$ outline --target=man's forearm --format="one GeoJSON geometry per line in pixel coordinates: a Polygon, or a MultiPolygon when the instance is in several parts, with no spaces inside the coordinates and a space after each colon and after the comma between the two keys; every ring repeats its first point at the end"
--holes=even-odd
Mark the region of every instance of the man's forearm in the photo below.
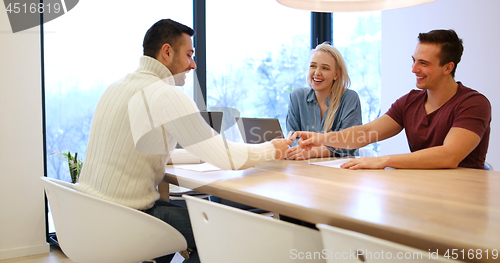
{"type": "Polygon", "coordinates": [[[363,147],[373,142],[378,141],[378,133],[375,131],[370,131],[364,124],[359,126],[355,126],[336,132],[332,132],[328,133],[326,137],[326,141],[324,145],[333,147],[337,148],[348,149],[355,149],[363,147]]]}
{"type": "Polygon", "coordinates": [[[444,146],[436,146],[406,154],[390,155],[386,156],[386,167],[398,168],[419,169],[427,169],[450,168],[456,168],[462,160],[453,153],[449,152],[444,146]]]}

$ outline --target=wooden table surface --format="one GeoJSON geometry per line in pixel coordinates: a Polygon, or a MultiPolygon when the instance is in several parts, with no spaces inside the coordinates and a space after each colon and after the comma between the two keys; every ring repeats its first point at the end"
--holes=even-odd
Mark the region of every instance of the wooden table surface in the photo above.
{"type": "Polygon", "coordinates": [[[307,161],[284,161],[267,162],[243,171],[224,171],[198,172],[167,166],[165,181],[222,198],[267,210],[312,223],[322,223],[355,231],[432,252],[438,251],[441,256],[455,248],[460,260],[475,262],[500,262],[498,254],[500,247],[500,172],[469,169],[415,170],[392,169],[376,170],[348,170],[312,165],[307,161]],[[469,254],[471,248],[475,251],[473,255],[469,254]],[[480,260],[476,252],[481,254],[480,260]]]}

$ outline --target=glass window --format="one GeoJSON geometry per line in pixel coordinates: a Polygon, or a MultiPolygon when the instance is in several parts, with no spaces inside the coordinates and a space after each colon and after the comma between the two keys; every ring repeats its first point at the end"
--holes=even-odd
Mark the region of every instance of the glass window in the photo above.
{"type": "MultiPolygon", "coordinates": [[[[67,162],[63,161],[58,153],[62,151],[77,152],[82,161],[85,155],[91,121],[96,104],[104,90],[112,83],[137,69],[142,52],[142,42],[147,29],[157,21],[164,18],[170,18],[192,27],[193,15],[192,1],[161,1],[147,0],[139,2],[127,2],[114,0],[104,1],[89,0],[79,2],[77,6],[66,14],[44,25],[45,84],[47,159],[48,176],[63,180],[70,181],[67,162]]],[[[192,97],[192,73],[190,73],[183,90],[192,97]]]]}
{"type": "MultiPolygon", "coordinates": [[[[348,68],[348,72],[351,80],[351,88],[357,92],[360,98],[362,109],[363,123],[369,122],[380,116],[381,73],[381,11],[375,11],[371,12],[365,12],[333,13],[333,45],[340,51],[344,57],[348,68]]],[[[379,143],[375,143],[370,145],[374,150],[379,151],[379,143]]]]}
{"type": "MultiPolygon", "coordinates": [[[[306,71],[308,67],[310,48],[311,15],[310,11],[297,10],[283,6],[276,1],[260,0],[242,2],[230,0],[220,0],[218,1],[207,1],[206,23],[207,33],[207,105],[210,111],[216,107],[233,107],[240,111],[241,116],[249,117],[278,118],[284,131],[290,91],[294,88],[306,86],[306,71]]],[[[226,134],[227,138],[237,141],[242,139],[235,124],[226,134]]],[[[225,114],[225,121],[235,118],[225,114]]]]}

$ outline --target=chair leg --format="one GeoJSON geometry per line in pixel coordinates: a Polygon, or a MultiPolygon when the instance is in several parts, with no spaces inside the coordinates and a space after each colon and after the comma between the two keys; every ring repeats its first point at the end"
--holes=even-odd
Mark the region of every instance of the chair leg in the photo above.
{"type": "Polygon", "coordinates": [[[170,200],[169,193],[169,183],[165,182],[162,181],[158,186],[158,190],[160,194],[160,199],[161,199],[168,202],[170,200]]]}

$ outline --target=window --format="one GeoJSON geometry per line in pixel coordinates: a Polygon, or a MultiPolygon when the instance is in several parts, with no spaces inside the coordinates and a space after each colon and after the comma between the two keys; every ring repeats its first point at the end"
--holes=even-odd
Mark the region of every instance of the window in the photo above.
{"type": "MultiPolygon", "coordinates": [[[[207,35],[207,105],[210,110],[219,107],[234,107],[244,117],[278,118],[284,131],[285,126],[289,94],[294,87],[307,87],[306,74],[310,56],[311,44],[311,13],[282,6],[274,1],[254,1],[250,3],[235,3],[229,0],[207,3],[206,27],[207,35]],[[226,10],[245,10],[243,11],[227,12],[226,10]]],[[[334,13],[333,18],[333,45],[338,48],[346,60],[351,80],[351,88],[357,92],[361,100],[364,124],[380,116],[380,95],[381,69],[380,65],[381,39],[380,11],[362,12],[334,13]]],[[[225,133],[230,140],[241,140],[238,129],[234,126],[225,133]]],[[[369,146],[378,151],[379,147],[377,143],[369,146]]],[[[235,116],[224,116],[228,122],[235,116]]]]}
{"type": "MultiPolygon", "coordinates": [[[[278,118],[284,131],[289,98],[289,94],[294,87],[305,87],[310,51],[311,12],[293,9],[283,6],[275,1],[261,0],[242,2],[227,0],[219,1],[207,1],[206,21],[207,37],[207,105],[210,110],[216,107],[231,107],[237,109],[243,117],[278,118]]],[[[242,140],[235,124],[232,129],[226,131],[226,137],[235,141],[242,140]]],[[[234,120],[234,116],[225,115],[225,121],[234,120]]]]}
{"type": "MultiPolygon", "coordinates": [[[[341,53],[344,57],[348,68],[348,72],[351,80],[351,88],[357,92],[360,98],[362,109],[363,119],[363,123],[367,123],[375,119],[380,116],[381,73],[381,11],[374,11],[372,12],[364,12],[334,13],[333,18],[333,44],[341,53]]],[[[371,148],[378,152],[379,150],[379,143],[370,144],[371,148]]]]}
{"type": "MultiPolygon", "coordinates": [[[[59,152],[64,151],[78,152],[78,157],[84,160],[91,122],[97,102],[104,90],[113,82],[136,70],[139,65],[139,59],[142,54],[142,42],[147,29],[158,20],[165,18],[171,18],[192,27],[192,1],[163,1],[149,0],[127,4],[127,2],[114,0],[104,1],[89,0],[79,2],[77,6],[65,15],[44,25],[45,94],[46,122],[47,176],[70,182],[67,162],[61,159],[59,152]]],[[[182,89],[191,96],[193,92],[193,73],[187,75],[186,84],[182,89]]],[[[52,217],[48,216],[49,227],[48,232],[55,232],[51,223],[52,217]]]]}
{"type": "MultiPolygon", "coordinates": [[[[193,21],[192,1],[175,1],[175,5],[170,1],[156,1],[150,0],[127,4],[122,1],[80,1],[77,6],[65,15],[44,25],[45,87],[46,113],[47,169],[48,176],[63,180],[70,181],[67,163],[60,158],[59,152],[66,151],[77,152],[82,161],[85,155],[91,121],[96,104],[104,90],[112,83],[137,69],[142,51],[142,42],[147,29],[155,22],[164,18],[171,18],[192,27],[193,21]]],[[[190,73],[183,90],[192,97],[193,73],[190,73]]]]}
{"type": "MultiPolygon", "coordinates": [[[[44,25],[45,55],[45,81],[47,136],[47,167],[49,176],[69,181],[68,165],[56,153],[63,151],[78,152],[80,158],[84,159],[90,124],[97,101],[106,87],[136,69],[142,52],[142,40],[146,31],[153,23],[162,18],[171,18],[189,26],[193,25],[193,2],[183,1],[172,4],[168,1],[144,1],[139,5],[124,5],[122,1],[89,1],[81,2],[67,14],[44,25]],[[92,12],[92,19],[85,18],[92,12]]],[[[311,12],[285,7],[274,1],[261,0],[243,3],[228,0],[208,1],[206,6],[207,88],[207,104],[209,109],[217,107],[234,107],[240,111],[241,116],[278,118],[284,129],[289,94],[294,87],[307,87],[305,80],[310,52],[311,26],[311,12]]],[[[334,13],[333,18],[333,43],[345,57],[352,82],[351,88],[357,91],[362,103],[364,124],[380,116],[380,43],[381,37],[380,12],[361,12],[357,13],[334,13]]],[[[182,89],[192,97],[193,91],[193,72],[182,89]]],[[[232,140],[240,140],[239,132],[235,126],[225,135],[232,140]]]]}

